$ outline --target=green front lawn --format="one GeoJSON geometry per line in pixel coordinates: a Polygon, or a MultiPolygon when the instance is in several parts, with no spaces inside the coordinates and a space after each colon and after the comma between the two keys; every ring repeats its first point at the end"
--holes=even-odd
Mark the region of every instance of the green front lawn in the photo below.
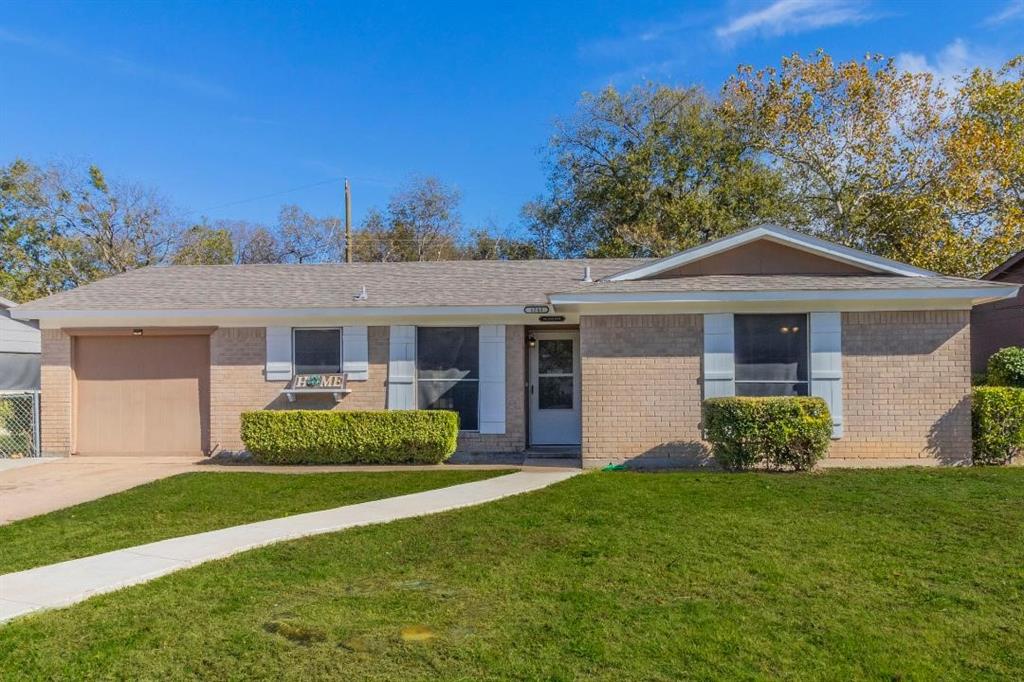
{"type": "Polygon", "coordinates": [[[451,470],[369,473],[275,474],[244,472],[200,472],[177,475],[96,500],[0,527],[0,574],[11,572],[159,540],[246,523],[384,498],[488,478],[508,471],[451,470]]]}
{"type": "Polygon", "coordinates": [[[1024,469],[955,470],[834,471],[808,475],[686,473],[660,474],[587,474],[542,491],[450,513],[295,541],[249,552],[59,611],[24,618],[0,628],[0,678],[263,679],[676,679],[680,678],[931,679],[1021,677],[1024,663],[1024,469]]]}

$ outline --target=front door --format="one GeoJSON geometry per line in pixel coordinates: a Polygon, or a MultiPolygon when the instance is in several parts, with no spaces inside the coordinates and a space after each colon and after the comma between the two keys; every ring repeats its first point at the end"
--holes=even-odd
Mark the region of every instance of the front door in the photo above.
{"type": "Polygon", "coordinates": [[[530,384],[529,388],[531,445],[579,445],[581,441],[581,409],[579,335],[576,331],[535,332],[529,336],[535,341],[530,348],[530,384]]]}

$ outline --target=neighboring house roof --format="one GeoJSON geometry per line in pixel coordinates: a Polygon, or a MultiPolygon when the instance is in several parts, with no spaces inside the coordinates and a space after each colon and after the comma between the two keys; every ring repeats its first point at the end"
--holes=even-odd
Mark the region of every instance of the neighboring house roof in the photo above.
{"type": "Polygon", "coordinates": [[[18,304],[11,300],[0,296],[0,308],[5,309],[15,308],[18,304]]]}
{"type": "Polygon", "coordinates": [[[1022,250],[1007,259],[989,272],[982,276],[982,279],[989,280],[994,280],[1013,268],[1024,260],[1024,250],[1022,250]]]}
{"type": "MultiPolygon", "coordinates": [[[[645,303],[738,300],[867,300],[926,299],[957,300],[968,305],[1015,295],[1017,286],[942,276],[774,226],[762,226],[662,259],[609,259],[322,264],[308,265],[178,266],[143,268],[19,306],[12,314],[23,319],[99,319],[127,319],[136,313],[172,319],[171,311],[196,317],[280,315],[305,314],[322,317],[332,314],[385,315],[457,309],[461,315],[493,312],[511,313],[533,304],[645,303]],[[762,240],[853,266],[846,274],[704,274],[679,276],[679,267],[706,258],[705,267],[715,262],[711,257],[734,248],[734,254],[751,250],[751,241],[762,240]],[[366,298],[356,297],[366,287],[366,298]],[[584,280],[586,270],[593,281],[584,280]]],[[[776,270],[783,266],[766,249],[761,260],[769,260],[776,270]]]]}

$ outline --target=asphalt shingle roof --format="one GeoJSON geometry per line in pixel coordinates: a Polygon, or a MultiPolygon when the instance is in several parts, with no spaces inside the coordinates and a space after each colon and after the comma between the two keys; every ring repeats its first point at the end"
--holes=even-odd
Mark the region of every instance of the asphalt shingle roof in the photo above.
{"type": "Polygon", "coordinates": [[[572,288],[582,280],[584,267],[590,265],[594,279],[608,276],[645,261],[630,259],[594,259],[590,260],[464,261],[384,263],[184,266],[150,267],[119,275],[25,304],[25,311],[74,310],[143,310],[254,308],[306,308],[358,306],[375,307],[420,306],[467,306],[522,305],[547,302],[546,293],[572,288]],[[366,285],[368,300],[357,303],[352,298],[366,285]]]}
{"type": "Polygon", "coordinates": [[[650,261],[642,259],[591,259],[587,260],[482,261],[287,265],[201,266],[148,267],[24,304],[22,311],[185,310],[218,309],[437,306],[516,306],[547,303],[549,294],[714,291],[859,290],[998,287],[997,283],[943,276],[909,277],[878,275],[717,275],[664,279],[582,282],[584,266],[590,266],[595,281],[650,261]],[[369,298],[358,303],[352,299],[365,284],[369,298]]]}

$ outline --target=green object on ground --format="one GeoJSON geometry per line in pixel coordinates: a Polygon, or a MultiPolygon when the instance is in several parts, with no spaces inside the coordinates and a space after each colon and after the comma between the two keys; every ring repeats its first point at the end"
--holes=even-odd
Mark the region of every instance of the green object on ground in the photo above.
{"type": "Polygon", "coordinates": [[[456,450],[459,426],[458,413],[445,410],[339,411],[315,410],[261,410],[241,414],[241,437],[247,448],[258,462],[269,464],[390,464],[408,463],[435,464],[446,461],[456,450]]]}
{"type": "Polygon", "coordinates": [[[610,463],[606,465],[600,470],[605,471],[622,471],[627,468],[621,464],[610,463]]]}
{"type": "Polygon", "coordinates": [[[0,627],[0,679],[339,679],[384,680],[469,679],[1012,679],[1024,669],[1020,632],[1024,631],[1024,536],[1024,468],[987,468],[831,471],[810,475],[701,472],[580,476],[539,491],[472,508],[295,541],[247,552],[61,610],[34,615],[0,627]],[[437,635],[427,641],[403,642],[402,629],[419,625],[437,635]],[[294,641],[269,624],[283,621],[315,636],[294,641]]]}
{"type": "Polygon", "coordinates": [[[724,469],[738,471],[761,465],[767,465],[774,468],[790,468],[801,471],[810,469],[826,455],[830,446],[833,426],[826,402],[819,397],[724,397],[707,399],[703,404],[705,430],[715,461],[724,469]]]}
{"type": "Polygon", "coordinates": [[[1009,463],[1024,451],[1024,388],[1000,386],[979,386],[972,389],[972,420],[973,460],[975,464],[987,464],[996,465],[1009,463]]]}

